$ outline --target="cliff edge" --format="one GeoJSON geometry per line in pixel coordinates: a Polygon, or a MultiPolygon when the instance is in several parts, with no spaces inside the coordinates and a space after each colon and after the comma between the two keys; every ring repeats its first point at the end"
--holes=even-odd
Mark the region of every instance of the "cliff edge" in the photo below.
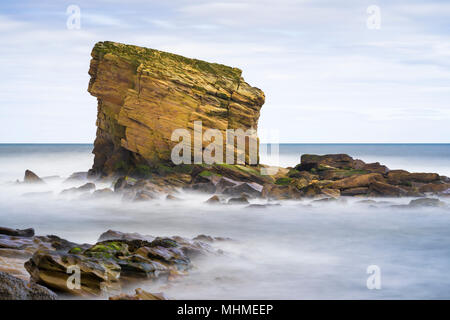
{"type": "Polygon", "coordinates": [[[202,121],[203,131],[209,128],[218,129],[224,134],[226,129],[256,129],[261,109],[265,99],[264,93],[259,89],[251,86],[245,82],[241,75],[241,70],[223,65],[189,58],[157,50],[111,42],[98,42],[93,48],[89,73],[91,77],[88,89],[89,93],[98,98],[97,134],[94,146],[95,159],[91,173],[95,174],[108,175],[120,169],[131,168],[141,165],[153,165],[163,162],[169,162],[172,148],[178,143],[171,141],[172,131],[181,128],[192,131],[194,121],[202,121]]]}

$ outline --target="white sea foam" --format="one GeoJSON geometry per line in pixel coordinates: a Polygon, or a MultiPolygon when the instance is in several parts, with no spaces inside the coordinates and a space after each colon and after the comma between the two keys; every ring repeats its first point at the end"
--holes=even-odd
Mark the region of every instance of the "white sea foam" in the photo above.
{"type": "MultiPolygon", "coordinates": [[[[449,298],[450,238],[450,211],[445,208],[411,209],[392,209],[390,204],[407,204],[410,199],[385,199],[374,207],[356,202],[361,199],[350,199],[341,203],[320,203],[309,200],[283,202],[281,206],[253,209],[245,208],[245,205],[213,206],[205,204],[208,195],[184,193],[176,194],[183,202],[159,200],[139,203],[123,202],[119,199],[81,200],[76,197],[60,197],[60,190],[74,186],[80,186],[83,182],[62,183],[71,172],[87,170],[93,160],[88,147],[83,150],[57,153],[48,151],[38,154],[1,157],[2,173],[0,177],[0,226],[19,228],[35,227],[37,234],[54,234],[75,242],[94,243],[101,233],[109,229],[161,236],[177,235],[191,237],[202,234],[232,238],[236,241],[220,242],[213,245],[224,250],[225,255],[195,261],[196,268],[191,271],[189,276],[182,278],[168,286],[149,282],[141,283],[137,286],[154,291],[163,291],[173,298],[207,299],[216,298],[234,299],[245,298],[273,299],[334,298],[376,299],[381,298],[449,298]],[[43,176],[61,175],[61,178],[49,179],[44,187],[10,183],[17,178],[22,179],[23,171],[28,168],[43,176]],[[368,265],[378,265],[381,270],[382,290],[368,290],[366,286],[368,265]],[[22,196],[26,193],[52,191],[48,194],[22,196]]],[[[103,183],[98,188],[111,186],[103,183]]],[[[253,200],[263,204],[265,200],[253,200]]]]}

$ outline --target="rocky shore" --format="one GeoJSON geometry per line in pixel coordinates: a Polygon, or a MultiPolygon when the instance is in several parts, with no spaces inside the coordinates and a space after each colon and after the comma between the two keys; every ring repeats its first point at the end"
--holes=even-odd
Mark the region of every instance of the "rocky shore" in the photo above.
{"type": "Polygon", "coordinates": [[[17,299],[29,299],[36,300],[61,298],[66,299],[72,296],[88,298],[97,297],[110,298],[114,300],[123,299],[145,299],[158,300],[168,298],[160,293],[150,293],[138,288],[135,295],[122,294],[122,288],[136,285],[142,280],[169,282],[179,277],[187,276],[193,266],[193,260],[210,255],[221,255],[222,251],[213,248],[210,244],[215,241],[226,241],[224,239],[201,235],[193,239],[178,237],[160,237],[146,236],[135,233],[125,233],[109,230],[101,235],[95,245],[74,243],[53,235],[43,236],[35,236],[31,229],[19,230],[0,228],[0,299],[12,300],[17,299]],[[77,287],[76,276],[79,276],[79,286],[77,287]],[[77,272],[79,274],[71,278],[77,272]]]}

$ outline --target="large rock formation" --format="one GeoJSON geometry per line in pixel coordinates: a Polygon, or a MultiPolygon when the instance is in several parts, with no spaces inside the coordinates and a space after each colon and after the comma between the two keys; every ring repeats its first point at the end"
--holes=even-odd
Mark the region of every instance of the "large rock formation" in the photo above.
{"type": "Polygon", "coordinates": [[[194,121],[202,121],[204,131],[209,128],[218,129],[223,133],[228,129],[256,129],[259,116],[265,97],[261,90],[247,84],[241,76],[242,70],[214,63],[210,63],[156,50],[110,42],[98,42],[92,50],[92,58],[89,72],[91,76],[88,91],[98,99],[97,135],[94,148],[95,158],[92,173],[108,174],[121,169],[170,161],[171,150],[178,142],[170,141],[173,130],[183,128],[192,131],[194,121]]]}

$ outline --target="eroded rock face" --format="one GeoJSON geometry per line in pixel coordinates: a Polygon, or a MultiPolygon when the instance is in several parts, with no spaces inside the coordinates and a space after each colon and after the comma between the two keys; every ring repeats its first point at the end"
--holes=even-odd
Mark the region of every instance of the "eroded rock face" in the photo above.
{"type": "MultiPolygon", "coordinates": [[[[171,149],[179,142],[171,142],[172,131],[181,128],[190,130],[193,136],[193,121],[202,121],[203,131],[209,128],[218,129],[224,134],[226,129],[256,129],[261,107],[265,99],[263,91],[247,84],[241,76],[242,70],[222,65],[188,58],[177,55],[140,47],[110,42],[98,42],[93,49],[89,73],[91,77],[88,90],[94,96],[98,98],[97,136],[94,147],[95,160],[91,173],[108,174],[121,170],[128,171],[133,167],[143,171],[145,166],[170,160],[171,149]]],[[[203,142],[205,147],[210,142],[203,142]]]]}

